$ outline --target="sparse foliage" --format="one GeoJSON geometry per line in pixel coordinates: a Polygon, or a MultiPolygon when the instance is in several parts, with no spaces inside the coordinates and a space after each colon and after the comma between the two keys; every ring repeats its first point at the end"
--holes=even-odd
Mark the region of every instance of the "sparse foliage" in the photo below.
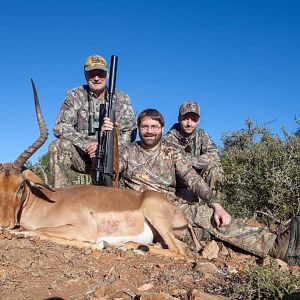
{"type": "Polygon", "coordinates": [[[282,139],[277,136],[272,135],[266,127],[258,125],[254,126],[251,120],[246,120],[246,128],[224,135],[223,138],[224,147],[221,154],[222,164],[224,168],[225,174],[224,188],[225,192],[225,206],[235,217],[257,217],[262,221],[268,225],[271,223],[283,223],[287,221],[291,215],[299,214],[300,208],[300,138],[295,135],[290,135],[282,128],[284,138],[282,139]]]}
{"type": "Polygon", "coordinates": [[[243,274],[233,275],[232,284],[233,282],[233,294],[232,299],[248,300],[255,299],[268,299],[272,300],[279,299],[287,299],[286,297],[290,295],[299,293],[300,296],[300,278],[291,274],[287,272],[282,272],[276,263],[275,263],[270,266],[258,266],[254,269],[250,269],[243,274]]]}
{"type": "Polygon", "coordinates": [[[50,155],[48,151],[47,153],[41,156],[36,163],[28,162],[26,163],[26,167],[30,169],[36,174],[42,178],[44,182],[50,186],[54,185],[53,184],[53,178],[51,174],[50,167],[50,155]]]}
{"type": "MultiPolygon", "coordinates": [[[[26,167],[30,169],[36,174],[41,177],[46,184],[52,187],[54,182],[53,177],[51,173],[50,162],[50,154],[48,151],[47,153],[41,156],[36,163],[33,163],[29,161],[26,163],[26,167]]],[[[78,184],[87,185],[91,184],[91,176],[87,174],[81,174],[76,172],[72,170],[68,170],[68,175],[71,179],[72,184],[78,184]]]]}

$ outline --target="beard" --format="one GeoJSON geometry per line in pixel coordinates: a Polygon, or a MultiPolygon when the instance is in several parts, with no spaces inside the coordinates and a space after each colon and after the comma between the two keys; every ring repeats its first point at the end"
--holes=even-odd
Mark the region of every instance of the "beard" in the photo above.
{"type": "Polygon", "coordinates": [[[141,134],[141,132],[139,133],[140,137],[142,146],[146,149],[150,149],[156,146],[160,141],[162,137],[162,132],[158,133],[149,133],[141,134]]]}

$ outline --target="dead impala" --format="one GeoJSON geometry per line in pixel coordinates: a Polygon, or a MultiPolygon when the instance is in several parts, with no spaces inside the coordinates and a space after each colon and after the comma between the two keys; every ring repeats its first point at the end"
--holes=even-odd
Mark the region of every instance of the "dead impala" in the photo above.
{"type": "Polygon", "coordinates": [[[185,253],[182,242],[175,238],[174,231],[185,229],[189,227],[186,219],[176,206],[159,193],[151,191],[138,192],[130,190],[86,185],[74,186],[53,190],[44,184],[43,180],[29,170],[24,168],[24,165],[31,155],[37,151],[47,139],[48,133],[41,111],[36,90],[33,81],[32,83],[34,94],[35,107],[40,133],[39,138],[12,163],[0,163],[0,226],[12,229],[19,225],[26,230],[32,231],[42,236],[57,238],[66,242],[72,241],[87,242],[95,244],[106,241],[111,245],[119,245],[131,241],[144,244],[150,244],[157,235],[164,240],[168,248],[181,255],[185,253]]]}

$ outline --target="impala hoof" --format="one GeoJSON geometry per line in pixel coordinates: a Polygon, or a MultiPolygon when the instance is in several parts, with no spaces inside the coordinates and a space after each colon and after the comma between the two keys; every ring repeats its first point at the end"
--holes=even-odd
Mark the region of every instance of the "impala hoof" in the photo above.
{"type": "Polygon", "coordinates": [[[108,242],[104,240],[101,240],[96,243],[98,249],[103,250],[103,249],[107,249],[109,247],[109,243],[108,242]]]}

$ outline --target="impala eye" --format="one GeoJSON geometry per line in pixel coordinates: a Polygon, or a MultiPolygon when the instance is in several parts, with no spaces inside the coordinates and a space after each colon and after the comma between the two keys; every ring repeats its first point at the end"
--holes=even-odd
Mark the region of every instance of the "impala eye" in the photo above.
{"type": "Polygon", "coordinates": [[[25,180],[19,187],[18,191],[17,192],[17,196],[20,197],[21,197],[24,191],[25,185],[25,180]]]}

